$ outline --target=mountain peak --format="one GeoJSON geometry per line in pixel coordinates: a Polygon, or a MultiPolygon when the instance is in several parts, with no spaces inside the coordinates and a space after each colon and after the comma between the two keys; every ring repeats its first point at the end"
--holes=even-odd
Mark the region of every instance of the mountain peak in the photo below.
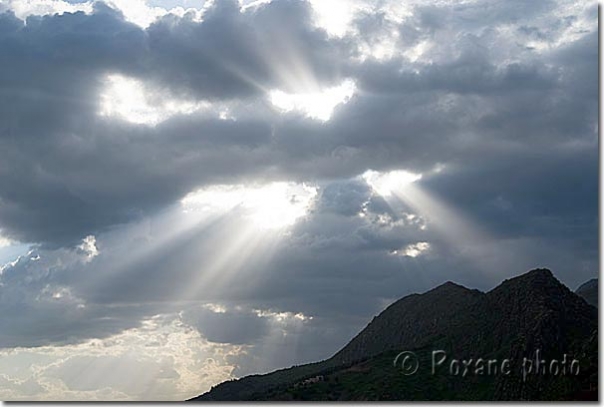
{"type": "Polygon", "coordinates": [[[518,279],[528,280],[529,279],[552,279],[558,281],[551,271],[546,268],[536,268],[518,276],[511,279],[511,280],[518,279]]]}
{"type": "Polygon", "coordinates": [[[527,276],[541,276],[546,277],[555,278],[551,270],[550,270],[546,268],[536,268],[525,273],[524,275],[527,276]]]}
{"type": "Polygon", "coordinates": [[[550,289],[554,287],[565,287],[553,274],[548,268],[537,268],[511,278],[504,280],[499,286],[492,290],[493,292],[511,287],[517,287],[517,289],[533,291],[535,290],[550,289]]]}
{"type": "Polygon", "coordinates": [[[435,288],[444,287],[452,287],[461,288],[465,288],[465,287],[461,285],[456,283],[449,280],[437,287],[435,288]]]}
{"type": "Polygon", "coordinates": [[[346,363],[372,356],[391,349],[408,348],[418,347],[427,344],[432,338],[442,336],[446,334],[448,322],[456,320],[468,310],[471,309],[483,299],[484,293],[477,290],[472,290],[448,280],[439,286],[421,294],[413,294],[405,297],[393,303],[371,321],[367,327],[363,330],[342,349],[331,358],[340,363],[346,363]]]}
{"type": "Polygon", "coordinates": [[[543,304],[547,303],[553,305],[560,303],[559,299],[567,296],[573,293],[554,276],[550,270],[545,268],[538,268],[506,280],[487,294],[493,301],[498,302],[505,306],[510,302],[517,303],[539,303],[543,304]]]}
{"type": "Polygon", "coordinates": [[[447,292],[464,291],[470,291],[468,288],[461,285],[453,282],[451,281],[446,281],[446,282],[426,292],[426,294],[429,293],[447,292]]]}
{"type": "MultiPolygon", "coordinates": [[[[429,349],[442,349],[456,355],[482,355],[486,357],[508,355],[515,360],[532,355],[537,348],[545,355],[560,355],[568,351],[577,355],[585,349],[595,349],[588,354],[592,359],[581,361],[581,371],[585,362],[586,372],[595,372],[595,379],[589,375],[566,393],[566,397],[589,381],[589,389],[597,380],[597,309],[591,306],[556,279],[550,270],[541,267],[507,280],[486,294],[449,281],[423,294],[412,294],[393,303],[377,316],[343,348],[332,357],[324,361],[223,383],[197,399],[214,401],[255,400],[289,400],[299,389],[304,397],[314,397],[318,400],[356,400],[354,393],[366,398],[370,393],[362,393],[367,389],[386,399],[407,399],[419,389],[425,391],[415,399],[427,400],[439,394],[441,385],[433,380],[395,381],[406,387],[399,391],[389,385],[395,380],[385,380],[380,385],[374,378],[383,376],[395,355],[403,350],[422,351],[429,349]],[[300,387],[308,378],[326,378],[319,387],[300,387]]],[[[492,384],[490,397],[495,400],[544,399],[566,387],[545,376],[534,384],[526,385],[520,382],[488,378],[492,384]]],[[[477,397],[476,388],[471,386],[464,390],[477,397]]],[[[400,378],[400,372],[392,370],[393,377],[400,378]]]]}

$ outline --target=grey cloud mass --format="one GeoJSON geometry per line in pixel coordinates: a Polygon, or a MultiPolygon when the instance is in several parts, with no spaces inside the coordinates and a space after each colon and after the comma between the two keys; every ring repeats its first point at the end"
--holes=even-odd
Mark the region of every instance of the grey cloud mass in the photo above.
{"type": "MultiPolygon", "coordinates": [[[[218,2],[201,22],[167,16],[144,30],[125,21],[120,14],[98,2],[94,13],[29,18],[26,26],[6,12],[3,16],[5,31],[1,46],[9,62],[3,66],[3,149],[10,158],[4,164],[0,215],[5,233],[22,241],[63,244],[164,206],[196,187],[212,181],[256,176],[302,178],[354,176],[368,167],[389,168],[404,163],[406,168],[425,169],[437,162],[473,158],[477,148],[500,155],[499,145],[506,142],[533,149],[551,148],[552,138],[585,139],[593,145],[595,120],[594,87],[579,85],[596,74],[596,33],[587,34],[569,48],[500,65],[498,50],[488,48],[490,41],[510,47],[492,27],[482,33],[483,38],[460,32],[454,42],[442,41],[444,55],[439,63],[411,63],[400,57],[384,63],[377,61],[354,62],[351,41],[329,39],[322,30],[310,27],[308,4],[279,1],[241,14],[232,2],[218,2]],[[141,78],[174,95],[188,94],[202,100],[247,98],[283,84],[283,75],[297,76],[295,70],[306,69],[321,83],[354,74],[361,92],[326,125],[290,116],[284,120],[248,114],[234,123],[214,120],[176,117],[153,129],[125,123],[112,123],[97,116],[102,74],[116,72],[141,78]],[[282,40],[288,49],[282,51],[271,42],[282,40]],[[272,36],[271,31],[285,27],[284,34],[272,36]]],[[[420,22],[440,14],[446,19],[452,13],[446,9],[420,11],[420,22]]],[[[427,23],[425,35],[438,42],[437,29],[427,23]]],[[[442,31],[459,29],[445,26],[442,31]]]]}

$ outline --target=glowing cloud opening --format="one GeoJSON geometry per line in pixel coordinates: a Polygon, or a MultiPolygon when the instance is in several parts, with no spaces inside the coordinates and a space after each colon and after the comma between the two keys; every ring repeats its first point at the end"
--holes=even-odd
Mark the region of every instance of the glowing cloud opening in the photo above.
{"type": "MultiPolygon", "coordinates": [[[[494,258],[501,258],[502,254],[498,247],[487,254],[479,249],[488,246],[492,246],[493,238],[480,227],[464,217],[461,213],[433,196],[419,185],[414,183],[423,176],[403,171],[394,171],[385,173],[369,170],[361,176],[375,192],[384,198],[392,210],[396,212],[404,212],[409,209],[424,220],[430,229],[437,231],[451,247],[455,248],[459,254],[473,261],[485,270],[489,268],[494,258]]],[[[432,248],[428,242],[418,242],[390,252],[394,256],[418,257],[432,248]]],[[[442,172],[443,166],[438,166],[428,174],[442,172]]],[[[419,228],[424,231],[427,226],[423,225],[419,228]]],[[[358,216],[365,217],[366,213],[362,212],[358,216]]]]}
{"type": "Polygon", "coordinates": [[[100,96],[101,101],[99,115],[107,117],[117,117],[135,124],[144,124],[154,126],[178,114],[191,114],[204,109],[208,109],[211,105],[206,102],[197,102],[171,99],[164,96],[155,94],[147,89],[142,81],[120,75],[114,74],[106,77],[103,91],[100,96]]]}
{"type": "Polygon", "coordinates": [[[281,229],[292,225],[308,212],[317,194],[317,188],[303,184],[279,182],[253,187],[248,187],[241,185],[218,185],[205,188],[191,193],[184,197],[181,201],[185,211],[225,212],[238,208],[243,210],[245,218],[249,219],[256,227],[263,229],[281,229]]]}
{"type": "Polygon", "coordinates": [[[334,109],[337,105],[347,103],[354,94],[356,90],[356,86],[353,80],[345,80],[341,85],[320,91],[308,93],[296,93],[294,94],[286,93],[280,90],[274,90],[269,93],[270,102],[277,108],[283,112],[298,111],[303,113],[310,118],[322,121],[328,121],[331,117],[334,109]]]}
{"type": "Polygon", "coordinates": [[[391,255],[398,256],[403,256],[415,258],[427,252],[430,248],[430,244],[427,242],[416,242],[418,243],[408,245],[403,248],[399,250],[395,250],[390,252],[391,255]]]}
{"type": "Polygon", "coordinates": [[[371,170],[369,170],[362,174],[362,178],[372,187],[372,189],[382,196],[387,197],[391,195],[398,190],[422,178],[422,175],[400,170],[383,173],[371,170]]]}
{"type": "Polygon", "coordinates": [[[319,0],[310,0],[315,16],[317,25],[323,29],[330,35],[338,37],[344,36],[350,29],[353,20],[360,7],[348,1],[338,0],[323,1],[319,0]]]}
{"type": "Polygon", "coordinates": [[[0,233],[0,248],[9,246],[13,244],[13,241],[5,237],[0,233]]]}

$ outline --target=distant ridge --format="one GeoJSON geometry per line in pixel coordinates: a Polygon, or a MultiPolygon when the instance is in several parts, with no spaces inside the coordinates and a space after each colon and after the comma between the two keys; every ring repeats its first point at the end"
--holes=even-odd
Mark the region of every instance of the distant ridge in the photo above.
{"type": "Polygon", "coordinates": [[[580,296],[585,299],[588,303],[598,308],[598,279],[594,278],[581,285],[575,292],[580,296]]]}

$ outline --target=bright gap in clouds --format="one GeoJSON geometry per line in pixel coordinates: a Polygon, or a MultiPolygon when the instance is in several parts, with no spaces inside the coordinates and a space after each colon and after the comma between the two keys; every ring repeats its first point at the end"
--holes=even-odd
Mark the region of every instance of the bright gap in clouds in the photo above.
{"type": "Polygon", "coordinates": [[[328,34],[340,37],[346,34],[349,29],[358,7],[355,6],[351,1],[343,0],[309,0],[312,6],[316,17],[316,21],[317,25],[325,30],[328,34]]]}
{"type": "Polygon", "coordinates": [[[356,86],[353,80],[347,79],[339,85],[315,92],[295,93],[287,93],[280,90],[274,90],[269,93],[270,102],[277,108],[283,112],[298,111],[304,113],[307,117],[323,121],[327,121],[330,119],[334,109],[337,105],[347,103],[356,91],[356,86]]]}
{"type": "Polygon", "coordinates": [[[142,81],[113,73],[105,78],[105,86],[100,96],[100,116],[117,117],[135,124],[144,124],[154,126],[178,114],[191,114],[204,109],[208,109],[211,105],[206,102],[198,102],[172,99],[158,92],[154,92],[147,88],[142,81]]]}
{"type": "MultiPolygon", "coordinates": [[[[425,220],[429,228],[437,232],[450,247],[456,250],[458,254],[474,262],[481,268],[487,270],[492,266],[494,259],[506,257],[494,243],[494,238],[458,210],[452,207],[417,184],[416,181],[422,178],[422,174],[417,174],[402,170],[383,172],[368,170],[361,176],[374,192],[382,197],[393,211],[402,212],[411,209],[418,216],[425,220]],[[493,248],[486,252],[485,247],[493,248]]],[[[398,256],[417,257],[431,249],[431,244],[427,242],[418,242],[390,252],[390,255],[398,256]]],[[[442,166],[437,166],[430,172],[437,173],[442,171],[442,166]]],[[[365,212],[358,214],[363,217],[365,212]]]]}
{"type": "Polygon", "coordinates": [[[419,256],[424,253],[430,249],[430,244],[427,242],[416,242],[418,243],[408,245],[399,250],[395,250],[390,252],[391,255],[398,256],[403,256],[410,257],[414,258],[419,256]]]}
{"type": "Polygon", "coordinates": [[[392,195],[395,191],[423,178],[421,174],[416,174],[408,171],[398,170],[383,173],[371,170],[369,170],[362,174],[362,177],[372,188],[375,191],[379,194],[386,197],[392,195]]]}
{"type": "Polygon", "coordinates": [[[239,208],[244,211],[244,216],[261,229],[281,229],[292,225],[300,218],[308,213],[317,194],[317,188],[309,185],[283,182],[276,182],[265,185],[248,187],[243,185],[217,185],[204,188],[189,194],[182,199],[181,203],[186,211],[224,212],[239,208]]]}
{"type": "Polygon", "coordinates": [[[9,239],[5,237],[0,234],[0,248],[10,246],[13,242],[9,239]]]}

